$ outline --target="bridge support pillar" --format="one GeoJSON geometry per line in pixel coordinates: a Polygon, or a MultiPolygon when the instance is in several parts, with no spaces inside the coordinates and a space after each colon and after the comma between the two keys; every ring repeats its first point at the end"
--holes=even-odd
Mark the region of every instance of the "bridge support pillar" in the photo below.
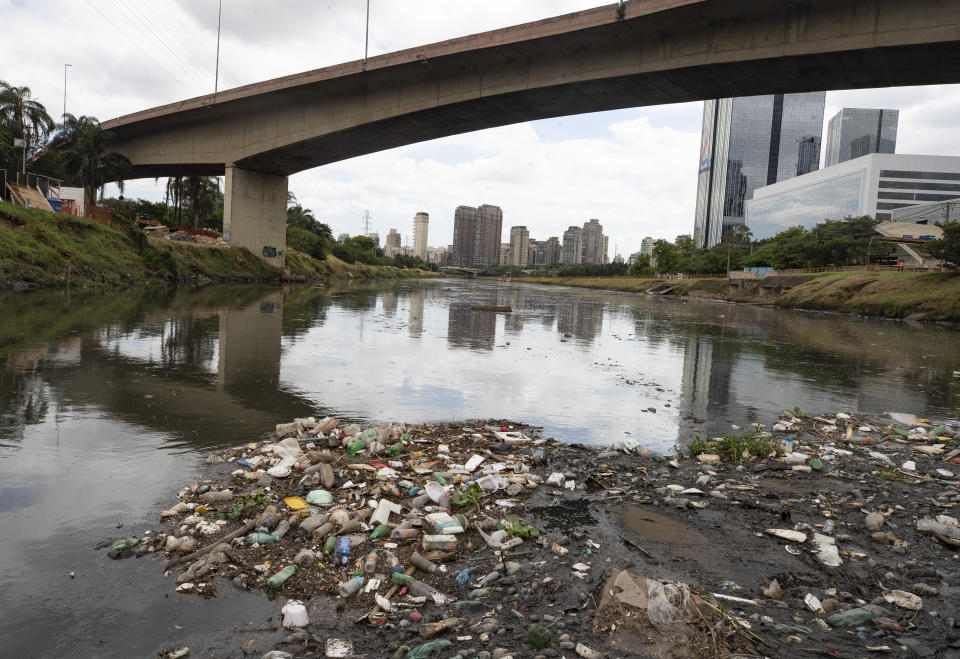
{"type": "Polygon", "coordinates": [[[225,172],[224,215],[224,233],[229,232],[231,245],[246,248],[272,265],[283,267],[285,263],[286,215],[288,183],[288,177],[262,173],[227,165],[225,172]]]}

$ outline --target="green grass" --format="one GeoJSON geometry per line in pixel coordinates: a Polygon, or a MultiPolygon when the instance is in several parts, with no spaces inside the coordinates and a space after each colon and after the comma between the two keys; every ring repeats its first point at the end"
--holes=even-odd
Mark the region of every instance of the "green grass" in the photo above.
{"type": "MultiPolygon", "coordinates": [[[[70,288],[87,288],[141,284],[232,282],[278,282],[282,276],[280,269],[267,263],[244,248],[215,246],[145,237],[136,229],[118,230],[88,219],[31,209],[0,202],[0,288],[32,286],[51,287],[66,286],[69,278],[70,288]]],[[[293,249],[287,251],[287,264],[292,272],[309,280],[349,278],[388,278],[440,276],[422,271],[344,263],[331,256],[320,262],[293,249]]]]}
{"type": "Polygon", "coordinates": [[[892,318],[918,317],[923,319],[960,322],[960,274],[953,272],[933,273],[880,272],[876,273],[833,273],[822,275],[782,293],[775,304],[780,307],[814,310],[826,310],[892,318]]]}
{"type": "Polygon", "coordinates": [[[749,431],[740,435],[729,435],[725,434],[718,440],[705,441],[698,437],[691,444],[688,450],[693,458],[702,453],[714,453],[720,456],[721,460],[732,462],[740,462],[750,457],[764,458],[774,453],[779,455],[782,451],[780,444],[776,439],[759,437],[755,431],[749,431]]]}

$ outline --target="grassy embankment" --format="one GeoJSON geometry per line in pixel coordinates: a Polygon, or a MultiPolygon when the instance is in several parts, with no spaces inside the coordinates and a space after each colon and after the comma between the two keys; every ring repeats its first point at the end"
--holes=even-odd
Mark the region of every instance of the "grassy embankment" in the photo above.
{"type": "MultiPolygon", "coordinates": [[[[770,300],[779,308],[831,311],[892,318],[912,318],[930,320],[960,322],[960,274],[954,272],[934,273],[888,272],[852,273],[827,273],[809,277],[770,300]]],[[[669,291],[671,295],[735,300],[741,293],[724,279],[672,280],[632,277],[525,277],[515,281],[628,292],[645,293],[666,283],[676,287],[669,291]]]]}
{"type": "MultiPolygon", "coordinates": [[[[30,209],[0,202],[0,287],[35,286],[64,286],[69,279],[71,286],[81,287],[163,283],[229,281],[236,282],[279,281],[282,273],[279,269],[266,263],[243,248],[228,248],[159,239],[148,239],[137,231],[119,231],[87,219],[30,209]]],[[[287,265],[292,273],[308,280],[350,278],[387,278],[431,276],[421,271],[343,263],[331,255],[323,262],[292,250],[288,250],[287,265]]]]}

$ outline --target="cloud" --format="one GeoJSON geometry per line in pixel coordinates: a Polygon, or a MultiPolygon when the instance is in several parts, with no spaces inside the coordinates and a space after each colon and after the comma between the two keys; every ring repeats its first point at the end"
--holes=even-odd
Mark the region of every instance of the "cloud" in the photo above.
{"type": "MultiPolygon", "coordinates": [[[[292,176],[291,188],[337,231],[359,232],[361,211],[369,209],[382,236],[392,227],[411,234],[413,213],[426,209],[431,215],[430,244],[448,244],[452,237],[452,214],[458,204],[494,203],[504,207],[504,236],[512,224],[526,224],[536,239],[561,234],[567,226],[598,217],[618,249],[625,255],[637,250],[644,235],[669,239],[692,230],[701,106],[700,102],[558,118],[477,132],[373,154],[292,176]]],[[[47,0],[39,12],[37,3],[0,1],[4,29],[0,47],[0,79],[29,87],[55,117],[62,112],[65,62],[72,64],[67,77],[67,111],[105,119],[213,91],[218,0],[47,0]],[[36,47],[38,33],[44,36],[43,48],[36,47]]],[[[363,56],[366,2],[229,0],[223,6],[220,58],[220,89],[356,59],[363,56]]],[[[480,3],[463,0],[371,0],[369,53],[373,55],[590,8],[597,0],[534,0],[480,3]]],[[[900,108],[898,152],[958,155],[955,136],[960,130],[960,85],[828,92],[826,119],[843,106],[900,108]]],[[[129,183],[127,196],[162,199],[164,184],[148,179],[129,183]]]]}

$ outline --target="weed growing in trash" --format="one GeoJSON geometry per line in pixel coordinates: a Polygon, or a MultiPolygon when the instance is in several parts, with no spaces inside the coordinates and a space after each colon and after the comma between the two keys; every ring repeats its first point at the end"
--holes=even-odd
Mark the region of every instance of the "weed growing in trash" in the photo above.
{"type": "Polygon", "coordinates": [[[881,468],[875,473],[880,477],[889,480],[902,481],[906,481],[907,479],[905,475],[897,471],[890,469],[885,468],[881,468]]]}
{"type": "Polygon", "coordinates": [[[748,457],[763,457],[782,454],[782,448],[779,442],[773,439],[760,437],[756,431],[749,431],[742,434],[727,435],[725,432],[720,439],[704,441],[699,437],[690,445],[689,450],[692,458],[704,453],[715,452],[723,460],[735,462],[739,462],[748,457]]]}
{"type": "Polygon", "coordinates": [[[809,416],[798,407],[796,405],[793,409],[784,410],[784,414],[791,416],[795,418],[799,418],[803,419],[809,416]]]}
{"type": "Polygon", "coordinates": [[[451,504],[458,508],[467,508],[480,505],[483,497],[483,491],[477,484],[473,483],[470,486],[462,490],[454,489],[450,495],[451,504]]]}

